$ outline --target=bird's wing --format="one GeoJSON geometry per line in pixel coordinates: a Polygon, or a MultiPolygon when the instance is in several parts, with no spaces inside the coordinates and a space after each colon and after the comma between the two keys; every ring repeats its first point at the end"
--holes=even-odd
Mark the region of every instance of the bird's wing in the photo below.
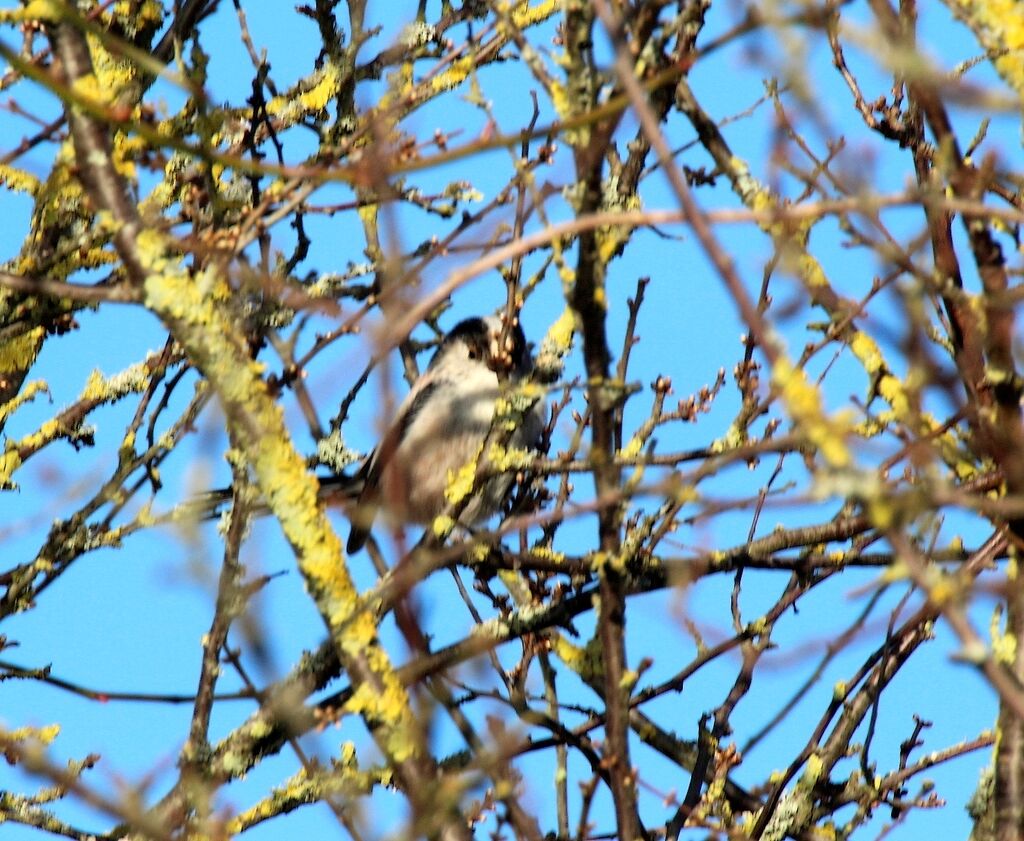
{"type": "Polygon", "coordinates": [[[370,454],[357,475],[362,478],[364,483],[351,518],[352,526],[346,546],[347,553],[352,554],[359,551],[365,543],[380,505],[381,479],[383,472],[398,449],[410,426],[440,384],[434,381],[426,381],[418,388],[409,393],[399,408],[395,418],[379,444],[370,454]]]}

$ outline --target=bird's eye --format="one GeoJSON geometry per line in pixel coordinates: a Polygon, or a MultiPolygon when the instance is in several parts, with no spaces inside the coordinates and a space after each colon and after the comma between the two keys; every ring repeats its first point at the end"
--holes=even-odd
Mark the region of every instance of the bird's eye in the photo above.
{"type": "Polygon", "coordinates": [[[478,360],[478,352],[473,349],[469,349],[468,354],[470,360],[478,360]]]}

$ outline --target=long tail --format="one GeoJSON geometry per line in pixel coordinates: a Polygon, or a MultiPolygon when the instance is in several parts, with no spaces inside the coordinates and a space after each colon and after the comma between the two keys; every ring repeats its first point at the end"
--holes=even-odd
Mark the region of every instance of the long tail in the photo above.
{"type": "MultiPolygon", "coordinates": [[[[230,509],[233,498],[233,488],[227,487],[212,490],[196,495],[174,510],[170,518],[176,520],[186,519],[194,521],[205,521],[217,519],[230,509]]],[[[318,476],[319,485],[318,498],[329,505],[343,505],[353,502],[359,496],[363,483],[362,476],[332,475],[318,476]]],[[[259,503],[251,513],[255,516],[266,516],[271,512],[267,503],[259,503]]]]}

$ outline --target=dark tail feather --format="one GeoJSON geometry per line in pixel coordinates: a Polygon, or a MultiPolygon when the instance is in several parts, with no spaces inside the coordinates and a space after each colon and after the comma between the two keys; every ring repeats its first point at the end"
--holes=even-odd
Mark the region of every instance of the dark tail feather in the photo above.
{"type": "MultiPolygon", "coordinates": [[[[191,516],[196,520],[205,521],[219,518],[230,506],[233,498],[232,487],[216,489],[197,495],[184,504],[183,512],[186,517],[191,516]]],[[[359,496],[364,482],[361,476],[342,475],[318,476],[319,484],[318,498],[328,504],[342,504],[353,501],[359,496]]],[[[267,503],[260,503],[251,513],[257,516],[266,516],[271,512],[267,503]]],[[[364,533],[360,547],[367,537],[364,533]]]]}
{"type": "Polygon", "coordinates": [[[352,525],[346,545],[346,552],[350,555],[357,553],[364,547],[370,533],[377,511],[376,505],[366,501],[362,501],[349,512],[352,525]]]}
{"type": "Polygon", "coordinates": [[[364,546],[369,535],[369,529],[353,526],[350,532],[346,545],[346,550],[347,554],[352,555],[358,553],[364,546]]]}

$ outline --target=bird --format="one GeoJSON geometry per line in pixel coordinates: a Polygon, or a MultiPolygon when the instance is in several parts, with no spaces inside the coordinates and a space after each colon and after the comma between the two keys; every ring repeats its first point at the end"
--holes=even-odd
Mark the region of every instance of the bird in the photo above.
{"type": "MultiPolygon", "coordinates": [[[[442,339],[429,364],[400,405],[386,431],[357,474],[362,486],[350,515],[352,525],[346,548],[349,555],[360,552],[380,511],[393,522],[429,523],[449,507],[445,494],[451,475],[474,460],[491,428],[503,382],[514,384],[531,375],[533,360],[519,321],[507,325],[500,316],[477,316],[460,321],[442,339]]],[[[488,479],[460,511],[458,522],[469,527],[484,520],[499,510],[512,482],[512,475],[505,474],[488,479]]],[[[545,411],[542,399],[526,412],[508,440],[508,447],[536,449],[544,426],[545,411]]]]}

